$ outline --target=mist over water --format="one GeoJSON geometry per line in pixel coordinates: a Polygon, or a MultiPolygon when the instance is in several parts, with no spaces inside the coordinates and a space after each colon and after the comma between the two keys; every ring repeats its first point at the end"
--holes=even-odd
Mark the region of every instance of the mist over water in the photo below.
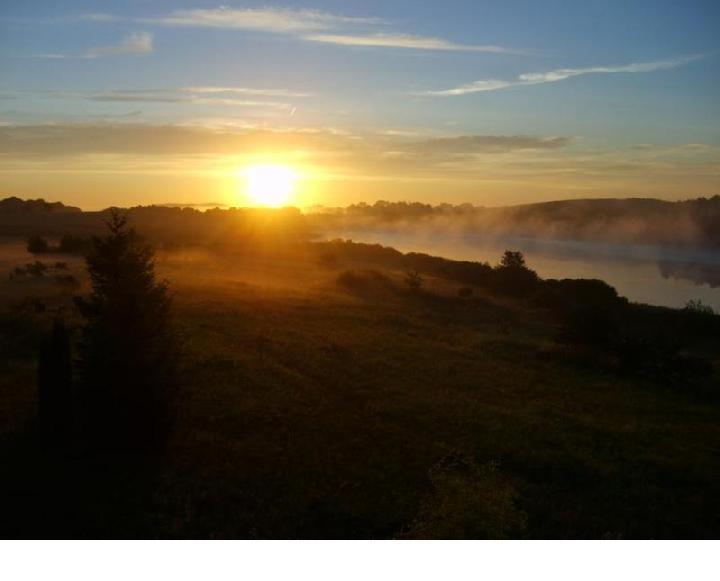
{"type": "Polygon", "coordinates": [[[603,280],[615,287],[619,293],[632,301],[677,308],[683,307],[688,300],[699,300],[720,311],[720,253],[711,249],[687,248],[671,248],[648,245],[633,245],[516,237],[486,237],[474,235],[454,236],[437,232],[430,235],[373,229],[326,232],[324,237],[328,239],[341,238],[393,247],[404,252],[420,252],[452,259],[485,262],[495,265],[505,249],[519,250],[524,253],[530,267],[544,278],[595,278],[603,280]]]}

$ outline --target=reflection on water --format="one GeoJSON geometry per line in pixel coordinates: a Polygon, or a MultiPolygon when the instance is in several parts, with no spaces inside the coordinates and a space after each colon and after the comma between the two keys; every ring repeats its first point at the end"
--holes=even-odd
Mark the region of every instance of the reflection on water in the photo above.
{"type": "Polygon", "coordinates": [[[597,278],[607,282],[632,301],[681,308],[689,300],[700,300],[720,312],[720,252],[701,249],[671,249],[652,246],[632,246],[616,244],[602,244],[589,242],[530,239],[517,237],[485,238],[478,236],[454,237],[438,234],[427,237],[405,233],[374,231],[326,233],[326,238],[348,238],[359,242],[376,243],[394,247],[405,252],[421,252],[453,259],[480,261],[496,264],[505,249],[521,250],[525,253],[529,266],[545,278],[597,278]]]}

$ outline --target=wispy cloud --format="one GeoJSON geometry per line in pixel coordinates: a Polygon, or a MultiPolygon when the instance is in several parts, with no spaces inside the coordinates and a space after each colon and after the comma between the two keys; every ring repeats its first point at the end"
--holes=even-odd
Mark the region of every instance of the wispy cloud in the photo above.
{"type": "Polygon", "coordinates": [[[512,87],[532,85],[556,82],[579,76],[598,74],[643,73],[676,68],[700,59],[702,54],[657,61],[633,63],[615,66],[603,66],[580,68],[568,68],[558,69],[546,72],[520,74],[513,80],[504,80],[494,79],[480,80],[450,89],[427,91],[418,94],[433,96],[455,96],[481,92],[494,91],[512,87]]]}
{"type": "Polygon", "coordinates": [[[157,103],[168,103],[192,105],[213,105],[262,108],[291,111],[297,106],[288,102],[276,100],[258,100],[251,97],[259,97],[291,99],[309,97],[309,93],[296,92],[286,89],[262,89],[235,87],[182,87],[175,89],[132,89],[100,91],[0,91],[0,99],[10,99],[34,97],[57,99],[79,99],[96,102],[157,103]]]}
{"type": "Polygon", "coordinates": [[[79,17],[80,20],[84,20],[94,22],[114,22],[120,19],[116,16],[111,14],[103,13],[87,13],[89,14],[84,14],[79,17]]]}
{"type": "Polygon", "coordinates": [[[52,59],[62,59],[71,58],[67,55],[60,53],[40,53],[29,55],[29,58],[52,59]]]}
{"type": "Polygon", "coordinates": [[[179,92],[195,94],[227,94],[274,97],[295,98],[303,98],[312,96],[312,93],[303,92],[286,89],[253,88],[239,87],[196,86],[194,87],[184,87],[179,89],[179,92]]]}
{"type": "MultiPolygon", "coordinates": [[[[145,55],[154,52],[153,35],[147,32],[135,32],[128,35],[118,44],[92,47],[81,54],[47,53],[33,54],[28,56],[31,58],[54,59],[92,59],[101,57],[121,55],[145,55]]],[[[106,22],[109,20],[101,19],[96,19],[97,21],[106,22]]]]}
{"type": "Polygon", "coordinates": [[[288,110],[293,108],[292,104],[275,101],[262,101],[222,97],[204,97],[192,95],[177,95],[169,93],[157,94],[142,92],[107,92],[91,94],[75,94],[84,99],[99,102],[124,102],[147,103],[171,103],[195,105],[214,105],[248,107],[261,107],[288,110]]]}
{"type": "Polygon", "coordinates": [[[381,47],[428,50],[451,51],[468,51],[494,53],[520,53],[520,51],[493,45],[471,45],[459,44],[439,38],[419,36],[406,34],[389,34],[377,33],[366,35],[331,34],[319,34],[307,35],[302,38],[309,41],[350,46],[381,47]]]}
{"type": "Polygon", "coordinates": [[[555,149],[565,147],[570,143],[570,139],[566,137],[539,137],[523,135],[513,135],[509,136],[497,135],[462,135],[446,137],[436,137],[420,141],[411,142],[405,147],[410,151],[438,154],[468,154],[481,152],[485,153],[492,152],[503,152],[515,150],[534,149],[555,149]]]}
{"type": "Polygon", "coordinates": [[[250,30],[258,30],[282,33],[332,29],[352,25],[378,24],[381,20],[374,18],[348,17],[315,10],[297,10],[274,8],[244,9],[232,9],[224,7],[213,9],[176,10],[167,16],[146,20],[153,23],[172,26],[184,26],[250,30]]]}
{"type": "Polygon", "coordinates": [[[119,44],[113,45],[94,47],[87,50],[85,56],[89,58],[93,58],[105,56],[133,54],[131,55],[140,55],[152,53],[154,49],[153,42],[153,35],[147,32],[136,32],[130,34],[122,40],[119,44]]]}
{"type": "Polygon", "coordinates": [[[144,103],[169,103],[193,105],[214,105],[244,107],[258,107],[285,110],[291,110],[294,106],[288,103],[275,101],[262,101],[236,98],[224,96],[204,96],[171,91],[140,91],[118,91],[75,93],[65,93],[64,96],[71,96],[97,102],[121,102],[144,103]]]}
{"type": "Polygon", "coordinates": [[[345,46],[356,46],[443,51],[473,51],[477,52],[523,54],[523,51],[492,45],[479,45],[461,44],[440,38],[399,33],[377,32],[388,24],[382,19],[370,17],[349,17],[316,10],[298,10],[274,8],[244,9],[221,8],[211,9],[179,10],[162,17],[144,20],[144,22],[169,26],[180,26],[248,30],[252,30],[293,35],[307,41],[345,46]]]}

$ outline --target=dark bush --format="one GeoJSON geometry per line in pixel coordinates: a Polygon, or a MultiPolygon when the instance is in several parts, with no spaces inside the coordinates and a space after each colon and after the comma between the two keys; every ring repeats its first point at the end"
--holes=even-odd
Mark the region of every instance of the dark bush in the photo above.
{"type": "Polygon", "coordinates": [[[549,309],[561,326],[560,336],[561,340],[579,345],[610,348],[619,334],[619,326],[627,301],[619,297],[615,289],[603,281],[594,279],[568,279],[558,280],[550,279],[541,283],[533,298],[535,304],[549,309]]]}
{"type": "Polygon", "coordinates": [[[689,301],[683,310],[679,311],[680,323],[678,330],[691,339],[693,343],[720,337],[720,315],[716,313],[710,306],[705,304],[700,301],[689,301]]]}
{"type": "Polygon", "coordinates": [[[533,301],[539,305],[555,311],[561,310],[568,305],[588,305],[610,307],[618,306],[627,302],[624,298],[619,297],[616,290],[604,281],[596,279],[564,279],[560,280],[548,279],[540,284],[533,301]]]}
{"type": "Polygon", "coordinates": [[[28,252],[34,254],[38,254],[47,253],[49,250],[49,245],[47,241],[43,238],[39,236],[33,236],[28,239],[26,248],[28,252]]]}
{"type": "Polygon", "coordinates": [[[32,276],[39,278],[44,277],[47,272],[48,272],[49,268],[45,263],[38,261],[33,262],[35,263],[27,263],[24,270],[26,274],[32,276]]]}
{"type": "Polygon", "coordinates": [[[68,254],[84,254],[89,251],[92,245],[90,239],[69,235],[65,235],[61,237],[58,249],[60,252],[68,254]]]}
{"type": "Polygon", "coordinates": [[[349,291],[360,293],[373,292],[394,290],[395,286],[387,276],[375,270],[369,269],[361,270],[346,270],[340,273],[336,280],[339,285],[349,291]]]}
{"type": "Polygon", "coordinates": [[[492,268],[486,263],[450,260],[443,258],[420,253],[407,253],[401,265],[408,270],[415,270],[422,273],[464,284],[487,286],[493,274],[492,268]]]}
{"type": "Polygon", "coordinates": [[[709,305],[705,304],[700,300],[688,300],[684,308],[686,312],[692,313],[703,316],[711,316],[715,314],[714,309],[709,305]]]}

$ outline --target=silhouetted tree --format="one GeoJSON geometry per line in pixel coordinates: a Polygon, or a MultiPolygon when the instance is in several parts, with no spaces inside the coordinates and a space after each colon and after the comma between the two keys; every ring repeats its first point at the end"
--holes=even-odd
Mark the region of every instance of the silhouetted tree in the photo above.
{"type": "Polygon", "coordinates": [[[35,254],[39,254],[48,252],[49,248],[47,241],[43,238],[39,236],[33,236],[28,239],[26,248],[29,253],[35,254]]]}
{"type": "Polygon", "coordinates": [[[77,305],[85,321],[80,347],[81,397],[84,430],[98,445],[122,449],[148,449],[163,442],[169,425],[172,387],[174,383],[175,343],[170,325],[170,301],[167,282],[155,280],[154,253],[127,224],[127,218],[114,210],[108,223],[109,234],[103,238],[93,237],[91,250],[86,260],[93,291],[88,299],[77,299],[77,305]]]}
{"type": "Polygon", "coordinates": [[[508,268],[526,268],[526,262],[523,253],[519,251],[514,251],[506,250],[503,255],[500,262],[501,267],[508,268]]]}
{"type": "Polygon", "coordinates": [[[500,292],[517,296],[526,296],[536,289],[539,279],[535,272],[527,267],[522,252],[506,250],[499,264],[494,270],[494,287],[500,292]]]}
{"type": "Polygon", "coordinates": [[[41,345],[39,355],[37,380],[38,390],[38,408],[41,432],[44,438],[50,443],[55,443],[62,440],[69,435],[73,425],[72,410],[72,371],[70,339],[66,328],[62,320],[56,319],[50,332],[41,345]]]}

